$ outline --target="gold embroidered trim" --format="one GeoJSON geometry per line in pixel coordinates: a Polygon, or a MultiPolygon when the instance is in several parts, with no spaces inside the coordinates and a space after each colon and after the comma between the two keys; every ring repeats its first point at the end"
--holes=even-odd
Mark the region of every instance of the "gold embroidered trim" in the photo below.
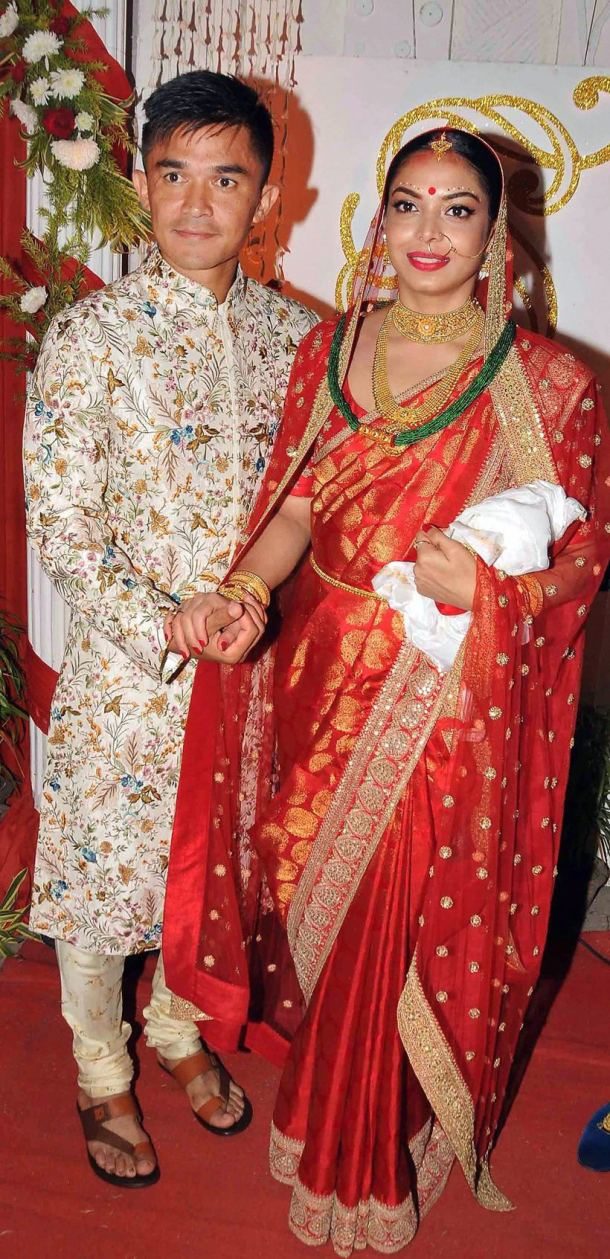
{"type": "Polygon", "coordinates": [[[516,345],[512,346],[503,366],[489,387],[496,414],[503,433],[506,449],[516,483],[523,484],[540,478],[557,485],[558,475],[542,421],[534,400],[529,380],[516,345]]]}
{"type": "Polygon", "coordinates": [[[502,199],[493,234],[488,260],[489,276],[486,306],[484,352],[487,360],[503,330],[507,316],[506,265],[507,239],[508,231],[506,194],[502,199]]]}
{"type": "Polygon", "coordinates": [[[348,1259],[353,1250],[364,1249],[368,1246],[379,1253],[392,1254],[406,1246],[414,1237],[419,1223],[443,1191],[455,1156],[440,1125],[429,1119],[408,1145],[417,1176],[417,1204],[412,1194],[397,1206],[388,1206],[372,1196],[353,1207],[346,1207],[335,1194],[319,1195],[309,1190],[299,1179],[298,1168],[305,1142],[285,1136],[272,1122],[270,1146],[270,1170],[275,1179],[293,1188],[289,1219],[290,1228],[301,1241],[308,1245],[321,1245],[330,1240],[337,1254],[348,1259]]]}
{"type": "Polygon", "coordinates": [[[460,656],[451,670],[442,678],[426,658],[409,642],[404,642],[357,740],[318,833],[289,910],[287,925],[289,944],[304,997],[309,1000],[364,873],[401,798],[436,721],[456,668],[461,668],[460,656]]]}
{"type": "Polygon", "coordinates": [[[432,1108],[444,1130],[461,1165],[470,1188],[480,1204],[490,1210],[505,1211],[513,1209],[512,1204],[494,1184],[486,1164],[478,1165],[474,1140],[474,1107],[470,1093],[440,1026],[426,998],[417,972],[418,956],[416,947],[397,1009],[398,1028],[405,1051],[432,1108]]]}
{"type": "Polygon", "coordinates": [[[170,1004],[170,1017],[182,1021],[197,1022],[210,1020],[212,1016],[205,1014],[189,1001],[178,996],[172,993],[170,1004]]]}
{"type": "Polygon", "coordinates": [[[504,464],[505,460],[504,443],[499,432],[494,431],[490,444],[490,448],[479,478],[464,506],[469,507],[477,505],[484,499],[505,489],[509,489],[510,483],[504,464]]]}
{"type": "Polygon", "coordinates": [[[323,1198],[310,1192],[298,1179],[293,1189],[289,1217],[289,1228],[303,1243],[310,1245],[320,1245],[330,1239],[337,1255],[344,1259],[349,1259],[354,1250],[361,1250],[369,1246],[378,1253],[388,1255],[397,1253],[412,1241],[418,1226],[417,1212],[412,1196],[397,1207],[388,1207],[373,1196],[352,1208],[345,1207],[335,1194],[323,1198]]]}

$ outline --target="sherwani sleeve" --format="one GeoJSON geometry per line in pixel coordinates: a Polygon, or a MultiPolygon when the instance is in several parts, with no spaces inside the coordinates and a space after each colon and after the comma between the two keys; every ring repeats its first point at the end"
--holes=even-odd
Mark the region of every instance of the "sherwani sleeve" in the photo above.
{"type": "Polygon", "coordinates": [[[43,568],[67,603],[149,675],[161,678],[163,649],[161,629],[165,614],[174,607],[173,601],[135,568],[110,527],[105,499],[110,449],[111,396],[107,382],[108,366],[100,369],[104,348],[94,315],[76,310],[54,320],[45,338],[28,393],[24,434],[24,465],[28,535],[43,568]]]}

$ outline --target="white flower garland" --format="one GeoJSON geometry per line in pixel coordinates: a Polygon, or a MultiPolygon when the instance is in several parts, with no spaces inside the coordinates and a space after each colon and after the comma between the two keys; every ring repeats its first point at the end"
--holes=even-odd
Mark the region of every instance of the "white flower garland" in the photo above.
{"type": "Polygon", "coordinates": [[[23,271],[0,256],[0,275],[10,283],[10,292],[0,295],[0,306],[8,310],[14,322],[26,324],[30,339],[24,342],[17,338],[8,344],[8,354],[29,369],[51,318],[80,295],[86,282],[84,269],[94,236],[116,248],[132,247],[149,233],[148,217],[140,206],[132,184],[124,177],[116,159],[117,146],[134,151],[128,126],[131,101],[110,97],[98,79],[104,67],[93,52],[88,62],[86,50],[91,32],[88,21],[98,10],[67,13],[56,0],[0,0],[0,113],[8,99],[10,112],[20,125],[28,151],[23,165],[28,176],[41,171],[48,194],[46,230],[40,241],[24,228],[22,239],[24,258],[23,271]]]}

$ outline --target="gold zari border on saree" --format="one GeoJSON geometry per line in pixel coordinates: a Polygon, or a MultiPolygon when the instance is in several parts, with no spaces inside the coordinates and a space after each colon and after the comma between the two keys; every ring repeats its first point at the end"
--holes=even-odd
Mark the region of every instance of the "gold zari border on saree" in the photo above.
{"type": "Polygon", "coordinates": [[[490,385],[490,392],[498,421],[503,434],[507,453],[516,484],[525,484],[537,479],[548,481],[555,485],[558,481],[558,475],[545,432],[517,346],[513,345],[502,368],[490,385]]]}
{"type": "Polygon", "coordinates": [[[430,1118],[408,1145],[417,1179],[416,1195],[412,1192],[397,1206],[386,1205],[373,1195],[352,1207],[343,1204],[335,1192],[325,1195],[312,1193],[299,1178],[299,1165],[305,1142],[285,1136],[272,1122],[270,1148],[270,1169],[274,1179],[293,1188],[289,1220],[291,1231],[304,1243],[311,1246],[324,1245],[329,1239],[336,1253],[346,1259],[355,1251],[369,1247],[381,1254],[396,1254],[413,1240],[421,1220],[438,1199],[445,1186],[455,1155],[440,1125],[430,1118]]]}
{"type": "Polygon", "coordinates": [[[433,1110],[443,1128],[460,1163],[467,1181],[478,1202],[488,1209],[496,1211],[512,1210],[512,1204],[493,1183],[487,1164],[479,1168],[474,1141],[474,1106],[470,1093],[440,1026],[425,996],[418,973],[418,956],[416,947],[398,1005],[397,1014],[398,1029],[408,1059],[433,1110]]]}
{"type": "Polygon", "coordinates": [[[446,696],[462,666],[463,650],[459,654],[453,668],[443,677],[413,645],[405,641],[358,738],[313,846],[290,907],[287,925],[289,943],[301,989],[309,1001],[362,878],[378,846],[428,740],[446,696]]]}

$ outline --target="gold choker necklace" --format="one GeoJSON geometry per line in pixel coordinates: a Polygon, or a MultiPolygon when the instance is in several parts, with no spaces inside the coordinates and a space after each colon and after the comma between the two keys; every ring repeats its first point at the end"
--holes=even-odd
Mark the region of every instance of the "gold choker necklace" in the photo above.
{"type": "Polygon", "coordinates": [[[391,319],[398,333],[411,341],[426,343],[440,343],[454,341],[472,329],[481,317],[481,308],[476,298],[471,298],[457,310],[439,314],[424,314],[410,310],[398,300],[391,308],[391,319]]]}

